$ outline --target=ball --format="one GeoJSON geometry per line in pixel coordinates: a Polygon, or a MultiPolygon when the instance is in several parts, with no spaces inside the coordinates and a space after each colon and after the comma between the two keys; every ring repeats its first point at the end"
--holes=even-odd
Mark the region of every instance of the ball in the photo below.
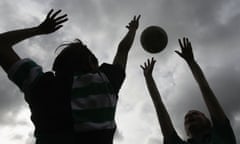
{"type": "Polygon", "coordinates": [[[145,50],[150,53],[157,53],[162,51],[166,46],[168,42],[168,39],[167,34],[164,29],[158,26],[150,26],[146,28],[145,28],[141,34],[140,39],[141,44],[144,50],[145,50]]]}

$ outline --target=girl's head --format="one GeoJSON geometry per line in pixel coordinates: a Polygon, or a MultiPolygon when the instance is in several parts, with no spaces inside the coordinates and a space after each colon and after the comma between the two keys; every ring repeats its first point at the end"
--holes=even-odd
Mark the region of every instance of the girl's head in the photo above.
{"type": "Polygon", "coordinates": [[[208,133],[212,126],[210,121],[205,115],[205,114],[197,110],[191,110],[187,112],[185,116],[184,124],[187,135],[191,138],[195,136],[195,135],[199,135],[203,134],[208,133]]]}
{"type": "Polygon", "coordinates": [[[87,48],[87,46],[82,43],[81,40],[77,39],[74,41],[69,43],[65,43],[59,46],[58,48],[63,47],[62,51],[59,54],[55,59],[53,64],[53,68],[52,69],[57,73],[86,73],[96,71],[98,68],[98,61],[94,54],[87,48]]]}

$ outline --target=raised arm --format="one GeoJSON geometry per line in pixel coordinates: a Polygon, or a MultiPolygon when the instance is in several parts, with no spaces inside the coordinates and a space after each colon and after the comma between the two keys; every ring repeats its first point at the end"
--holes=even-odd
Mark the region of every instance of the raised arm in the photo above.
{"type": "Polygon", "coordinates": [[[52,33],[56,31],[60,28],[62,27],[62,23],[66,22],[68,19],[67,20],[67,15],[65,14],[61,16],[56,16],[62,11],[60,10],[59,10],[53,13],[53,8],[47,15],[45,19],[40,25],[35,27],[11,31],[4,33],[0,34],[0,64],[6,72],[11,66],[13,64],[21,58],[15,53],[15,52],[12,47],[15,44],[28,38],[39,35],[44,34],[48,34],[52,33]]]}
{"type": "Polygon", "coordinates": [[[189,38],[183,38],[182,42],[179,38],[179,44],[181,48],[181,52],[177,51],[175,51],[177,54],[185,60],[190,68],[193,75],[199,86],[203,96],[203,98],[206,104],[212,120],[216,120],[221,123],[221,122],[225,122],[227,118],[222,108],[213,92],[208,83],[200,67],[195,60],[194,57],[192,49],[191,42],[187,39],[189,38]]]}
{"type": "Polygon", "coordinates": [[[127,29],[128,27],[128,32],[124,38],[123,38],[119,44],[118,49],[113,61],[113,64],[119,64],[125,71],[126,67],[127,61],[129,50],[131,49],[135,36],[137,28],[138,30],[140,15],[136,16],[138,17],[134,16],[134,17],[131,21],[126,27],[127,29]]]}
{"type": "Polygon", "coordinates": [[[175,132],[175,130],[173,126],[172,122],[166,108],[165,107],[162,101],[161,96],[159,92],[155,82],[153,78],[152,73],[156,59],[155,61],[153,57],[150,61],[149,58],[146,63],[145,61],[144,65],[141,65],[141,67],[143,71],[147,86],[151,97],[155,107],[157,114],[158,119],[160,124],[161,130],[163,134],[164,138],[168,138],[172,136],[175,132]]]}

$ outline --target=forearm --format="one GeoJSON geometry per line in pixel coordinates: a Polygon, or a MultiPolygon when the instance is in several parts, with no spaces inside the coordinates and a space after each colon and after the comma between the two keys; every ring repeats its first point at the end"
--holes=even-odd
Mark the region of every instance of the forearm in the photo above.
{"type": "Polygon", "coordinates": [[[152,76],[145,76],[146,81],[148,89],[150,94],[156,110],[158,119],[160,124],[161,129],[164,137],[168,137],[172,135],[175,131],[174,127],[173,126],[172,122],[168,113],[162,101],[160,94],[158,90],[155,82],[152,76]]]}
{"type": "Polygon", "coordinates": [[[7,47],[9,48],[5,51],[0,53],[0,64],[2,68],[3,68],[5,72],[8,72],[10,68],[13,64],[19,60],[20,60],[20,57],[16,54],[12,48],[13,47],[7,47]]]}
{"type": "Polygon", "coordinates": [[[11,31],[4,33],[0,34],[0,40],[2,47],[3,45],[12,46],[17,43],[26,39],[34,36],[39,35],[41,34],[38,28],[37,27],[33,27],[31,28],[23,29],[11,31]]]}
{"type": "Polygon", "coordinates": [[[194,61],[187,62],[190,68],[193,75],[199,86],[203,96],[205,102],[212,118],[224,121],[226,118],[226,116],[222,108],[213,92],[208,83],[205,77],[203,72],[200,67],[197,63],[197,62],[193,60],[194,61]]]}
{"type": "Polygon", "coordinates": [[[11,31],[4,33],[0,34],[0,64],[5,71],[7,72],[12,65],[17,61],[20,59],[20,58],[14,50],[13,47],[13,45],[21,41],[36,35],[40,34],[39,29],[38,31],[37,27],[32,27],[34,28],[23,29],[12,31],[11,31]]]}
{"type": "Polygon", "coordinates": [[[129,51],[133,43],[135,37],[136,31],[135,29],[131,29],[133,30],[129,30],[128,32],[124,37],[119,44],[118,49],[120,51],[129,51]]]}
{"type": "Polygon", "coordinates": [[[127,60],[128,58],[128,54],[131,48],[135,37],[136,31],[137,30],[129,30],[125,37],[123,38],[119,44],[117,51],[117,53],[113,61],[113,64],[117,64],[122,65],[120,66],[124,69],[126,69],[127,60]]]}

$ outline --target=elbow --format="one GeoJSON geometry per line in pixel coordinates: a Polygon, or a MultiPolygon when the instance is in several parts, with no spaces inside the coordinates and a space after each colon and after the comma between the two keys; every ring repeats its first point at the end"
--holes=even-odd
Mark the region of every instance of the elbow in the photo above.
{"type": "Polygon", "coordinates": [[[131,47],[132,46],[128,46],[130,45],[124,43],[120,43],[118,47],[118,53],[128,53],[131,47]]]}
{"type": "Polygon", "coordinates": [[[1,34],[0,35],[0,46],[2,47],[11,46],[9,42],[9,41],[5,35],[1,34]]]}

